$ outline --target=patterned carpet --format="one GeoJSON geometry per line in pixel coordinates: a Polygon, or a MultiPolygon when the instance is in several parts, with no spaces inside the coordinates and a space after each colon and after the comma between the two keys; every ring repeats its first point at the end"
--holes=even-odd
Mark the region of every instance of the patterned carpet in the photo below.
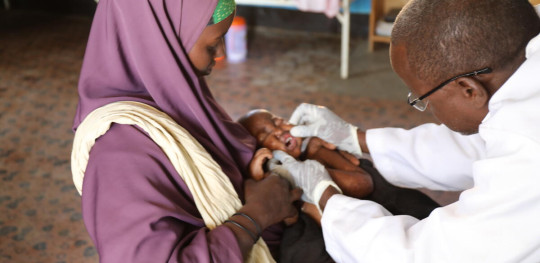
{"type": "MultiPolygon", "coordinates": [[[[70,152],[73,135],[71,125],[77,101],[76,86],[91,22],[91,18],[48,15],[43,13],[12,11],[0,11],[0,107],[0,262],[98,262],[97,252],[87,234],[82,220],[79,197],[72,183],[70,169],[70,152]]],[[[410,127],[433,120],[429,115],[416,112],[406,105],[401,97],[397,100],[363,96],[359,90],[346,91],[342,87],[351,86],[354,81],[366,84],[360,78],[364,76],[375,76],[380,73],[390,74],[391,70],[386,59],[382,62],[373,61],[374,68],[353,60],[351,80],[339,80],[339,37],[274,30],[257,30],[251,39],[249,60],[244,63],[232,65],[220,62],[208,82],[215,95],[232,117],[237,118],[252,108],[266,108],[287,117],[298,104],[304,101],[328,106],[345,119],[365,128],[388,126],[410,127]]],[[[442,202],[450,202],[456,195],[434,194],[442,202]]],[[[362,39],[352,39],[352,46],[366,45],[362,39]]],[[[377,89],[374,93],[385,93],[382,83],[377,89]]]]}
{"type": "Polygon", "coordinates": [[[70,151],[73,134],[71,130],[71,123],[77,101],[76,85],[89,29],[89,20],[85,18],[65,17],[58,17],[35,13],[2,13],[1,19],[0,54],[0,243],[0,262],[98,262],[97,254],[86,232],[81,218],[80,199],[70,178],[70,151]]]}

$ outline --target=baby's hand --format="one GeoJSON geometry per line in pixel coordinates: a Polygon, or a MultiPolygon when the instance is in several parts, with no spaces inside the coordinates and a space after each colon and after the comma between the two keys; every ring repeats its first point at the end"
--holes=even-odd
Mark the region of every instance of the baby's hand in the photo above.
{"type": "MultiPolygon", "coordinates": [[[[322,216],[318,209],[314,204],[306,202],[303,202],[301,207],[301,211],[311,217],[320,227],[321,223],[321,220],[322,216]]],[[[287,218],[283,221],[286,226],[288,226],[292,225],[297,222],[299,218],[299,214],[298,214],[293,217],[287,218]]]]}
{"type": "Polygon", "coordinates": [[[358,166],[360,164],[360,160],[357,158],[352,154],[345,151],[339,150],[337,150],[340,154],[352,164],[355,166],[358,166]]]}
{"type": "Polygon", "coordinates": [[[300,214],[296,214],[295,216],[287,218],[286,217],[283,221],[286,226],[290,226],[294,224],[298,221],[299,215],[300,214]]]}
{"type": "MultiPolygon", "coordinates": [[[[331,148],[327,147],[332,145],[328,143],[321,139],[317,137],[313,137],[311,138],[310,138],[307,146],[305,151],[307,160],[308,159],[312,159],[312,156],[317,153],[320,149],[322,147],[329,149],[331,148]]],[[[335,145],[334,148],[335,150],[335,145]]]]}
{"type": "Polygon", "coordinates": [[[264,166],[265,162],[273,157],[272,153],[269,149],[265,148],[259,148],[255,153],[250,163],[249,168],[250,175],[254,180],[258,181],[264,178],[264,174],[265,174],[263,166],[264,166]]]}
{"type": "MultiPolygon", "coordinates": [[[[327,151],[336,151],[345,159],[355,166],[358,166],[360,162],[355,156],[345,151],[338,150],[331,144],[317,137],[311,137],[306,149],[306,159],[317,159],[319,150],[322,148],[327,151]]],[[[322,164],[328,164],[323,160],[319,160],[322,164]]],[[[340,167],[332,167],[338,169],[340,167]]]]}
{"type": "Polygon", "coordinates": [[[309,216],[316,221],[319,225],[320,227],[321,223],[322,214],[321,216],[321,214],[315,205],[311,203],[304,202],[300,210],[309,216]]]}

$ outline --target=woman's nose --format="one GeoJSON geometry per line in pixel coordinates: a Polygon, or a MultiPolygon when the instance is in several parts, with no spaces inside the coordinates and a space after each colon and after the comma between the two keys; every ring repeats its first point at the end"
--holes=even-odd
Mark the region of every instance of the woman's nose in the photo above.
{"type": "Polygon", "coordinates": [[[217,59],[217,57],[221,57],[225,56],[225,51],[224,38],[221,38],[220,42],[217,48],[215,56],[217,59]]]}

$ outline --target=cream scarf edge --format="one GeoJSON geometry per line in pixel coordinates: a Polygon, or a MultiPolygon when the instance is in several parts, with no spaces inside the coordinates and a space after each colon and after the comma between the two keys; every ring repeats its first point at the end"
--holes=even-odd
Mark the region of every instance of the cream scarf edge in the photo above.
{"type": "MultiPolygon", "coordinates": [[[[212,229],[221,224],[234,213],[241,208],[242,204],[228,177],[224,174],[219,165],[214,161],[212,157],[189,132],[179,125],[166,114],[146,104],[132,101],[121,101],[108,104],[97,109],[90,113],[77,128],[74,139],[71,160],[71,167],[74,183],[78,191],[82,196],[82,184],[91,149],[97,139],[108,131],[112,123],[135,125],[146,131],[155,143],[162,149],[192,193],[195,203],[207,227],[212,229]]],[[[261,237],[253,248],[247,262],[274,262],[266,244],[261,237]]]]}

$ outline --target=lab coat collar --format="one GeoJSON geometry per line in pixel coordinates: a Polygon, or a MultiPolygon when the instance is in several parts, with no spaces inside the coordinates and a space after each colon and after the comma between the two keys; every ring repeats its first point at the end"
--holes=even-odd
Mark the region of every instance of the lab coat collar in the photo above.
{"type": "MultiPolygon", "coordinates": [[[[540,34],[530,40],[526,47],[525,54],[526,60],[502,86],[493,95],[489,103],[489,112],[484,121],[495,111],[502,106],[504,101],[525,99],[532,94],[531,93],[537,92],[537,88],[538,84],[536,82],[530,81],[530,77],[538,74],[538,69],[540,66],[540,34]]],[[[540,17],[540,5],[536,5],[535,9],[540,17]]]]}
{"type": "Polygon", "coordinates": [[[538,35],[532,39],[531,39],[526,48],[526,53],[525,55],[528,60],[533,54],[540,52],[540,34],[538,35]]]}
{"type": "MultiPolygon", "coordinates": [[[[531,40],[528,44],[526,48],[526,58],[528,58],[534,53],[538,52],[540,48],[540,35],[537,35],[536,37],[531,40]]],[[[535,11],[536,9],[538,15],[540,16],[540,5],[536,5],[535,7],[535,11]]]]}
{"type": "Polygon", "coordinates": [[[532,78],[538,74],[538,70],[540,67],[540,34],[531,39],[526,48],[526,59],[516,71],[492,96],[489,103],[489,112],[483,121],[484,123],[504,105],[511,104],[517,101],[521,102],[530,100],[531,99],[537,99],[540,91],[538,88],[540,84],[535,81],[531,81],[532,78]]]}

